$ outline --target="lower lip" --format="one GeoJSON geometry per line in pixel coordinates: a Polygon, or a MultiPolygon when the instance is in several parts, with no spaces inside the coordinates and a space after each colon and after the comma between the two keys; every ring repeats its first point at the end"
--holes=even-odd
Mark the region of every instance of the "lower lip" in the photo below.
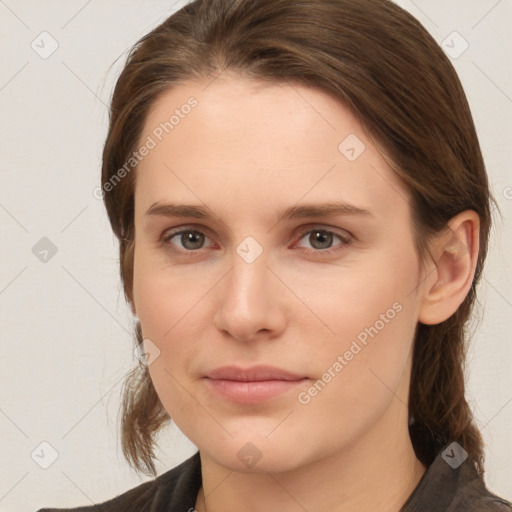
{"type": "Polygon", "coordinates": [[[226,398],[239,403],[248,404],[260,403],[271,399],[296,388],[309,379],[291,380],[293,381],[285,380],[249,381],[237,381],[229,380],[204,378],[206,384],[216,393],[226,398]]]}

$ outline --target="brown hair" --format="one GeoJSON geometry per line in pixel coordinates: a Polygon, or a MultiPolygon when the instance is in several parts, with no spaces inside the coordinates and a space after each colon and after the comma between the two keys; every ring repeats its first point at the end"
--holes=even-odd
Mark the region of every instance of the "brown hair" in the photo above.
{"type": "MultiPolygon", "coordinates": [[[[483,441],[465,397],[464,367],[466,351],[467,325],[486,253],[491,220],[490,205],[492,199],[478,139],[466,97],[453,65],[424,27],[411,15],[387,0],[194,0],[179,10],[134,44],[116,84],[111,103],[109,129],[103,152],[102,180],[105,204],[114,233],[120,241],[120,269],[126,299],[132,304],[134,232],[134,200],[135,172],[129,173],[109,189],[105,187],[137,147],[148,112],[161,93],[182,81],[213,78],[225,69],[250,78],[272,82],[295,83],[320,89],[350,108],[383,151],[411,195],[417,252],[424,262],[430,236],[445,228],[449,219],[468,208],[480,215],[480,252],[471,289],[456,313],[438,325],[418,324],[415,339],[409,406],[411,439],[418,458],[428,466],[445,443],[457,440],[483,475],[483,441]]],[[[156,393],[146,366],[142,363],[130,373],[123,387],[121,433],[122,452],[135,469],[155,476],[154,451],[157,431],[170,420],[156,393]]],[[[136,345],[142,342],[141,325],[136,322],[136,345]]]]}

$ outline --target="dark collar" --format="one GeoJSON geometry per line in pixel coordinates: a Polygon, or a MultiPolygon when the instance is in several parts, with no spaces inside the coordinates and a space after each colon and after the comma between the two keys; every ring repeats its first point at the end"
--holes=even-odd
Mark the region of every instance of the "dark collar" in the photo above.
{"type": "MultiPolygon", "coordinates": [[[[402,507],[400,512],[466,512],[471,511],[488,512],[511,511],[510,504],[487,490],[471,459],[464,459],[457,451],[457,446],[450,442],[440,451],[402,507]]],[[[197,495],[202,483],[200,454],[196,452],[193,456],[169,471],[157,477],[154,496],[149,512],[194,512],[197,495]]]]}
{"type": "Polygon", "coordinates": [[[458,443],[449,443],[443,447],[425,473],[399,512],[470,512],[474,511],[483,512],[494,512],[510,510],[509,503],[490,492],[486,487],[483,479],[479,474],[474,463],[458,443]]]}
{"type": "Polygon", "coordinates": [[[186,460],[176,467],[157,477],[156,482],[155,494],[149,512],[190,512],[195,511],[195,504],[198,493],[202,483],[201,464],[199,452],[196,452],[193,456],[186,460]]]}

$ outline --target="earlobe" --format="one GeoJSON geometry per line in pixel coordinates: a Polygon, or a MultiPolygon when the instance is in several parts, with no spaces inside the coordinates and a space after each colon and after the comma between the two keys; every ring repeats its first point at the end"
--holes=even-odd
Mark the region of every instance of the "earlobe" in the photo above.
{"type": "Polygon", "coordinates": [[[432,252],[435,258],[435,282],[426,282],[419,313],[418,321],[428,325],[434,325],[442,322],[454,314],[465,298],[470,289],[472,284],[479,252],[479,218],[477,213],[471,210],[467,210],[452,218],[448,224],[447,230],[434,241],[432,252]]]}

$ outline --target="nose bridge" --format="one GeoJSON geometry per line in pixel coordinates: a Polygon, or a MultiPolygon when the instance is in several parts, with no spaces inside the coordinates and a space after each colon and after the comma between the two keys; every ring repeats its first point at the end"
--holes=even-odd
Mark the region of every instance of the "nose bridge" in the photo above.
{"type": "Polygon", "coordinates": [[[240,315],[253,316],[263,305],[262,297],[265,293],[265,288],[269,286],[269,281],[268,277],[269,271],[267,267],[268,260],[267,255],[262,253],[258,257],[254,258],[254,254],[251,248],[246,252],[242,252],[246,247],[241,244],[233,255],[232,262],[232,270],[229,276],[225,299],[233,309],[233,313],[240,315]]]}
{"type": "Polygon", "coordinates": [[[279,307],[278,295],[272,273],[267,267],[268,263],[268,253],[254,240],[247,239],[241,242],[232,256],[232,268],[226,278],[216,315],[216,324],[219,329],[226,331],[239,340],[249,340],[262,330],[266,332],[279,330],[283,326],[284,318],[279,307]]]}
{"type": "Polygon", "coordinates": [[[234,249],[232,256],[232,269],[229,281],[229,292],[234,297],[246,302],[251,301],[253,296],[257,297],[267,284],[269,271],[267,267],[269,256],[268,250],[264,250],[263,245],[259,242],[254,237],[249,235],[242,239],[234,249]]]}

